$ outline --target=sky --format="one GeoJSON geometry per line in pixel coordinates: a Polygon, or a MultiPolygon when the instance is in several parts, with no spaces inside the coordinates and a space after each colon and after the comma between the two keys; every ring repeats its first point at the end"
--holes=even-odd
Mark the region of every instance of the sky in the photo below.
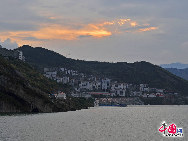
{"type": "Polygon", "coordinates": [[[26,0],[1,0],[0,9],[0,44],[4,47],[11,49],[21,46],[25,44],[35,47],[43,47],[57,52],[69,58],[97,61],[116,62],[124,62],[147,61],[156,64],[165,64],[175,62],[188,63],[188,7],[187,9],[188,1],[186,0],[105,0],[26,0]]]}

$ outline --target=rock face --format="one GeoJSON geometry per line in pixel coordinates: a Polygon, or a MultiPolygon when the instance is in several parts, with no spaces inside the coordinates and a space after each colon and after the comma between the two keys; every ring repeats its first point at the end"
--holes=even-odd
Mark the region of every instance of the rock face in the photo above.
{"type": "Polygon", "coordinates": [[[0,101],[0,113],[13,113],[11,112],[17,113],[21,112],[21,110],[10,103],[2,101],[0,101]]]}
{"type": "Polygon", "coordinates": [[[7,83],[3,83],[6,85],[2,86],[1,84],[1,94],[0,107],[0,112],[31,112],[35,109],[38,109],[39,112],[53,112],[53,107],[54,107],[50,100],[46,97],[44,95],[46,94],[43,92],[34,88],[30,87],[26,85],[21,86],[15,85],[14,84],[14,83],[9,82],[7,83]]]}

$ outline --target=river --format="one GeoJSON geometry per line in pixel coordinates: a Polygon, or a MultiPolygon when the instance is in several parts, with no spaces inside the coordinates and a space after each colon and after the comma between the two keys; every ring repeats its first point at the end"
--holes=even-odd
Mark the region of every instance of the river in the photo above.
{"type": "Polygon", "coordinates": [[[78,111],[74,111],[58,113],[50,113],[38,114],[22,115],[0,116],[0,141],[152,141],[181,140],[188,141],[188,106],[139,106],[117,107],[96,107],[82,110],[78,111]],[[183,137],[164,137],[163,134],[158,131],[163,121],[166,121],[167,126],[173,123],[178,127],[183,128],[183,137]]]}

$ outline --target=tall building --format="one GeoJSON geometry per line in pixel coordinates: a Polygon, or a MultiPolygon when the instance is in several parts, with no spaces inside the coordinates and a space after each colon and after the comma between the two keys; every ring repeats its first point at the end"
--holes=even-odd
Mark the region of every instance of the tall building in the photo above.
{"type": "Polygon", "coordinates": [[[25,61],[25,57],[23,56],[23,52],[18,50],[17,53],[18,51],[18,59],[19,59],[23,61],[25,61]]]}
{"type": "Polygon", "coordinates": [[[9,57],[15,58],[20,60],[25,61],[25,57],[23,56],[23,52],[18,50],[9,50],[5,48],[2,48],[2,45],[0,48],[0,55],[2,55],[4,57],[10,58],[9,57]]]}

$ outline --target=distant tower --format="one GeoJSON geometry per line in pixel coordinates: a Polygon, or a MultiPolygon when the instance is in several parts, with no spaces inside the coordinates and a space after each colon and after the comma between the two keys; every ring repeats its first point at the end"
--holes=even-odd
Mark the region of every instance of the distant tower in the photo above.
{"type": "Polygon", "coordinates": [[[23,56],[23,52],[18,50],[17,53],[18,51],[18,59],[19,59],[23,61],[25,61],[25,57],[23,56]]]}

